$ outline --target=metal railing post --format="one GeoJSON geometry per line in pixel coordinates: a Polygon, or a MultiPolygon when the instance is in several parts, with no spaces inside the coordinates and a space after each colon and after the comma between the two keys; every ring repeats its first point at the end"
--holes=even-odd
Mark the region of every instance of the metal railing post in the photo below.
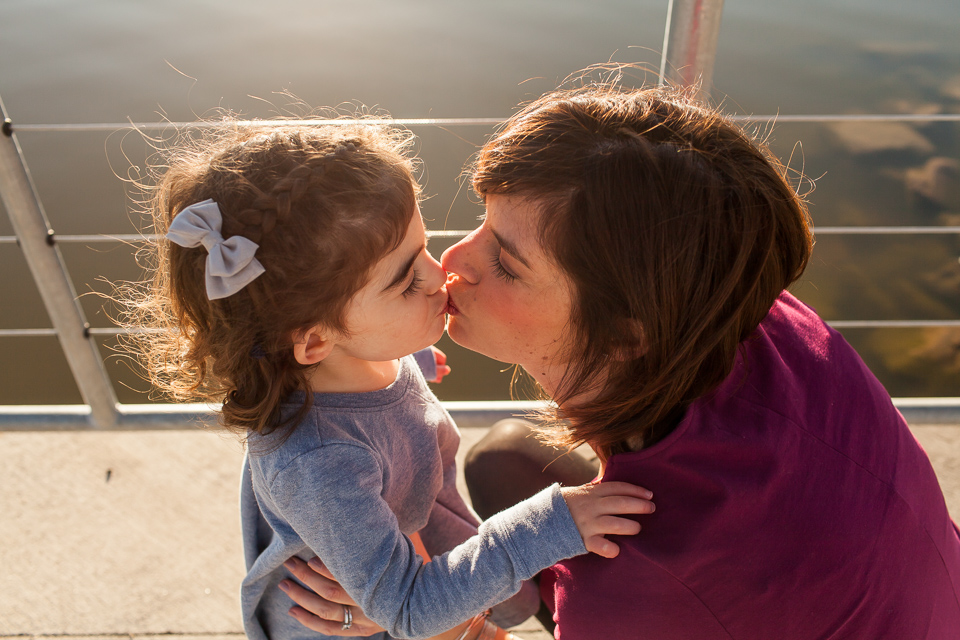
{"type": "Polygon", "coordinates": [[[698,98],[705,101],[709,99],[723,4],[723,0],[669,0],[660,71],[660,82],[687,87],[699,85],[698,98]]]}
{"type": "Polygon", "coordinates": [[[89,333],[82,309],[38,197],[11,123],[0,99],[0,115],[3,119],[2,132],[0,136],[0,196],[7,211],[18,240],[84,401],[90,408],[91,427],[110,428],[116,423],[118,416],[117,400],[96,345],[89,333]]]}

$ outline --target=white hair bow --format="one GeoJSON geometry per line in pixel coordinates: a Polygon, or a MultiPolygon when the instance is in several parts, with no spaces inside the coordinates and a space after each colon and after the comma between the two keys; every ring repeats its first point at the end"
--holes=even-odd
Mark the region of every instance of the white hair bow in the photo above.
{"type": "Polygon", "coordinates": [[[184,208],[176,215],[169,227],[166,238],[179,245],[188,248],[204,246],[208,253],[205,270],[205,282],[207,295],[210,300],[228,297],[236,293],[265,272],[265,267],[254,257],[259,245],[246,237],[235,235],[226,240],[221,236],[222,217],[217,203],[212,198],[184,208]]]}

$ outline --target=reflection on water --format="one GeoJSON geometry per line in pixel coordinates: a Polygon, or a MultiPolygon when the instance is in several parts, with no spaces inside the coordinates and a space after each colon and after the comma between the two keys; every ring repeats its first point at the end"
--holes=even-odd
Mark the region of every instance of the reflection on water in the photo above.
{"type": "MultiPolygon", "coordinates": [[[[377,0],[360,5],[280,0],[267,4],[250,0],[222,3],[6,0],[0,30],[0,93],[15,124],[189,120],[222,106],[252,117],[270,117],[285,102],[275,91],[288,90],[314,106],[356,101],[383,107],[398,117],[505,117],[519,101],[536,96],[576,70],[606,59],[657,66],[667,2],[581,0],[467,3],[424,0],[400,3],[377,0]]],[[[714,79],[726,111],[751,114],[844,113],[960,113],[960,7],[955,0],[925,0],[908,4],[888,0],[726,1],[714,79]]],[[[816,225],[960,225],[960,123],[874,122],[758,125],[758,132],[793,169],[817,180],[809,201],[816,225]]],[[[956,236],[820,236],[809,270],[795,290],[827,319],[960,319],[960,239],[956,236]]],[[[53,228],[60,234],[130,233],[140,221],[130,211],[124,181],[131,163],[142,168],[150,147],[138,134],[22,132],[19,138],[53,228]]],[[[957,395],[960,384],[960,329],[843,331],[894,395],[957,395]]],[[[415,128],[426,165],[424,214],[430,228],[468,229],[481,211],[458,180],[464,161],[492,131],[489,127],[415,128]]],[[[0,403],[79,402],[79,397],[54,338],[0,339],[0,403]]],[[[0,244],[0,328],[51,326],[16,244],[0,244]]],[[[102,281],[140,277],[129,246],[98,244],[60,246],[78,291],[106,291],[102,281]]],[[[444,339],[455,372],[436,391],[445,399],[506,398],[506,366],[464,351],[444,339]]],[[[123,386],[144,387],[120,360],[108,360],[123,402],[142,402],[145,398],[123,386]]],[[[101,298],[86,295],[81,302],[92,326],[109,326],[101,298]]],[[[0,236],[12,235],[6,215],[0,216],[0,236]]],[[[437,239],[429,246],[437,256],[450,241],[437,239]]]]}

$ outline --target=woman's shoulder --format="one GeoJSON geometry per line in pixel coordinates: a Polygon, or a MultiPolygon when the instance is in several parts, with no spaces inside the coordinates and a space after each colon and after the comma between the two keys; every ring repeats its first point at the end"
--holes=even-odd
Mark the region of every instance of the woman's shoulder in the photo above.
{"type": "Polygon", "coordinates": [[[744,343],[732,372],[716,391],[696,401],[687,412],[693,428],[705,436],[705,429],[735,434],[755,444],[777,452],[794,438],[812,439],[884,477],[892,475],[893,457],[877,454],[878,449],[903,450],[910,438],[908,428],[886,390],[851,346],[811,308],[785,291],[777,300],[754,334],[744,343]]]}
{"type": "MultiPolygon", "coordinates": [[[[787,291],[783,291],[773,304],[770,310],[753,335],[744,342],[745,351],[752,354],[758,350],[750,348],[755,344],[763,342],[763,337],[768,338],[778,352],[783,354],[796,353],[798,357],[824,362],[828,361],[830,355],[837,347],[836,341],[843,341],[842,337],[823,320],[819,316],[814,308],[804,303],[787,291]]],[[[762,355],[762,350],[754,355],[762,355]]]]}
{"type": "Polygon", "coordinates": [[[889,396],[855,351],[840,334],[819,317],[815,310],[784,290],[753,335],[744,341],[733,370],[721,386],[721,392],[752,399],[762,404],[794,404],[789,401],[818,399],[818,405],[836,398],[869,402],[889,400],[889,396]]]}
{"type": "Polygon", "coordinates": [[[794,438],[811,438],[857,459],[886,442],[896,444],[907,435],[907,427],[886,391],[849,344],[809,307],[787,292],[783,292],[753,334],[742,343],[731,372],[717,388],[692,402],[677,427],[662,440],[633,454],[637,459],[660,457],[681,451],[710,449],[705,443],[728,441],[766,450],[774,457],[794,438]]]}

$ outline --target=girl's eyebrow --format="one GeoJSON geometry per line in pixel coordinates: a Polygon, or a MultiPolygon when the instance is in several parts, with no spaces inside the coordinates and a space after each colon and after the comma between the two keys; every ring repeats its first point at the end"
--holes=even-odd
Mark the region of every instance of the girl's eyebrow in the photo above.
{"type": "Polygon", "coordinates": [[[400,268],[394,278],[380,293],[385,293],[397,287],[405,281],[417,258],[425,249],[425,244],[422,244],[416,251],[400,268]]]}
{"type": "Polygon", "coordinates": [[[530,269],[529,263],[522,257],[514,244],[508,240],[499,235],[496,231],[491,228],[490,230],[504,251],[522,264],[526,268],[530,269]]]}

